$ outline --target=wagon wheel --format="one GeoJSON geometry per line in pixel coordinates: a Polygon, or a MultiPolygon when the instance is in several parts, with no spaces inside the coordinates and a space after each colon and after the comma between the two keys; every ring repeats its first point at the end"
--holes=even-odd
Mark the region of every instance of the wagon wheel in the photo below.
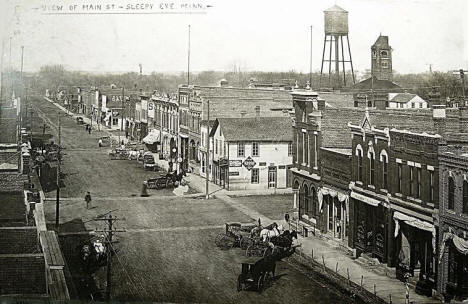
{"type": "Polygon", "coordinates": [[[237,287],[237,291],[239,292],[243,290],[244,289],[244,285],[242,281],[242,277],[240,274],[238,277],[237,287]]]}
{"type": "Polygon", "coordinates": [[[264,284],[264,279],[265,275],[263,274],[264,275],[260,275],[257,282],[257,290],[260,294],[263,290],[264,284]]]}
{"type": "Polygon", "coordinates": [[[260,256],[264,257],[268,256],[272,254],[272,249],[268,246],[269,247],[264,247],[266,248],[262,249],[262,255],[260,256]]]}
{"type": "Polygon", "coordinates": [[[250,245],[246,248],[245,255],[248,257],[252,256],[252,253],[254,245],[252,245],[254,244],[250,245]]]}
{"type": "Polygon", "coordinates": [[[269,272],[267,271],[264,276],[264,286],[263,286],[265,289],[269,287],[271,282],[271,277],[269,272]]]}
{"type": "Polygon", "coordinates": [[[234,247],[236,242],[235,238],[225,235],[224,238],[223,237],[221,241],[222,245],[221,249],[230,249],[234,247]]]}

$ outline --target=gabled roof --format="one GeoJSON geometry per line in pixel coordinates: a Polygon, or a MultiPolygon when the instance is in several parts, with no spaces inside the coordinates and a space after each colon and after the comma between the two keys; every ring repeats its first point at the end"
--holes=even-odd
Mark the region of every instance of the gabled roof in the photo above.
{"type": "Polygon", "coordinates": [[[375,90],[387,90],[394,89],[401,90],[401,87],[397,84],[391,81],[387,80],[381,80],[374,76],[373,83],[372,85],[372,78],[369,78],[355,84],[352,88],[354,90],[371,90],[372,88],[375,90]]]}
{"type": "Polygon", "coordinates": [[[410,101],[415,97],[417,96],[416,94],[404,93],[398,93],[390,99],[390,101],[395,102],[402,103],[406,103],[410,101]]]}
{"type": "Polygon", "coordinates": [[[260,141],[289,142],[293,140],[292,120],[288,117],[257,117],[255,118],[221,118],[217,119],[210,135],[212,136],[219,126],[226,141],[260,141]]]}
{"type": "Polygon", "coordinates": [[[27,177],[19,173],[15,172],[0,172],[0,192],[19,192],[23,190],[24,186],[24,182],[27,181],[27,177]]]}
{"type": "Polygon", "coordinates": [[[323,11],[326,12],[348,12],[339,6],[337,5],[335,5],[323,11]]]}

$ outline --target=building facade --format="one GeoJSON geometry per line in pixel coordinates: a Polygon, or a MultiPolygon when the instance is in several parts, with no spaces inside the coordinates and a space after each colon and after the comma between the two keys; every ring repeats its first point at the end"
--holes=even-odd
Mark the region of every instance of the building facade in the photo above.
{"type": "MultiPolygon", "coordinates": [[[[213,182],[229,190],[288,188],[288,169],[292,163],[292,134],[290,129],[291,121],[290,117],[266,118],[257,118],[220,118],[215,120],[209,134],[212,143],[210,161],[211,172],[209,177],[213,182]]],[[[202,176],[205,176],[204,170],[202,169],[202,176]]]]}
{"type": "Polygon", "coordinates": [[[440,223],[439,244],[440,248],[438,268],[439,268],[438,285],[438,291],[450,299],[455,298],[460,301],[468,299],[468,152],[465,148],[453,147],[442,147],[439,157],[440,175],[440,223]]]}
{"type": "Polygon", "coordinates": [[[371,59],[371,75],[379,80],[384,80],[393,81],[392,62],[392,49],[389,44],[388,36],[384,36],[380,35],[372,46],[371,51],[372,56],[371,59]]]}

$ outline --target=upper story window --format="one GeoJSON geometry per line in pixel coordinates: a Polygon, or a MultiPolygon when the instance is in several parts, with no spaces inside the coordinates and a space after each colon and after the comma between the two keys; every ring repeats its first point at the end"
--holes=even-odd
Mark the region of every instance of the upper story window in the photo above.
{"type": "Polygon", "coordinates": [[[463,185],[463,213],[468,214],[468,181],[466,180],[464,180],[463,185]]]}
{"type": "Polygon", "coordinates": [[[388,68],[388,62],[384,61],[382,62],[381,63],[382,68],[388,68]]]}
{"type": "Polygon", "coordinates": [[[376,58],[376,52],[374,49],[372,52],[372,57],[375,58],[376,58]]]}
{"type": "Polygon", "coordinates": [[[369,155],[369,170],[370,168],[369,175],[369,184],[371,185],[375,185],[375,156],[374,152],[370,152],[369,155]]]}
{"type": "Polygon", "coordinates": [[[288,145],[288,156],[292,156],[293,146],[292,142],[289,142],[288,145]]]}
{"type": "Polygon", "coordinates": [[[410,183],[409,196],[413,197],[414,193],[414,167],[411,166],[409,167],[410,171],[410,183]]]}
{"type": "Polygon", "coordinates": [[[355,154],[357,157],[357,180],[362,182],[363,178],[362,177],[362,171],[363,163],[362,165],[363,157],[363,153],[362,149],[360,145],[357,145],[355,152],[355,154]]]}
{"type": "Polygon", "coordinates": [[[449,176],[448,179],[448,209],[450,210],[454,210],[455,189],[454,178],[451,176],[449,176]]]}
{"type": "Polygon", "coordinates": [[[237,148],[238,146],[237,153],[238,157],[244,157],[245,155],[245,146],[243,142],[238,142],[237,148]]]}
{"type": "Polygon", "coordinates": [[[421,196],[421,187],[422,189],[421,182],[421,168],[419,168],[419,167],[415,169],[417,169],[416,180],[416,198],[420,198],[421,196]]]}
{"type": "Polygon", "coordinates": [[[382,163],[382,185],[384,189],[388,189],[388,156],[385,150],[382,150],[380,156],[380,160],[382,163]]]}
{"type": "Polygon", "coordinates": [[[381,57],[383,58],[387,58],[388,56],[388,51],[384,50],[383,49],[380,53],[381,57]]]}
{"type": "Polygon", "coordinates": [[[402,164],[400,163],[396,164],[398,165],[398,176],[397,191],[398,193],[402,193],[402,164]]]}
{"type": "Polygon", "coordinates": [[[430,188],[429,195],[429,202],[431,202],[431,204],[434,200],[434,171],[429,171],[429,184],[430,188]]]}
{"type": "Polygon", "coordinates": [[[302,122],[307,122],[307,112],[305,107],[302,113],[302,122]]]}
{"type": "Polygon", "coordinates": [[[215,143],[215,154],[218,154],[218,141],[216,138],[215,143]]]}
{"type": "Polygon", "coordinates": [[[257,142],[253,142],[252,145],[252,156],[259,156],[259,143],[257,142]]]}

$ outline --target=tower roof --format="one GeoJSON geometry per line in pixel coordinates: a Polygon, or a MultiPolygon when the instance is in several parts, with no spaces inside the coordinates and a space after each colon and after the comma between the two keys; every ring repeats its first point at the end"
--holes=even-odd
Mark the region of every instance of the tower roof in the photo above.
{"type": "Polygon", "coordinates": [[[377,39],[375,43],[374,42],[373,47],[389,47],[388,38],[388,36],[384,36],[380,35],[377,39]]]}
{"type": "Polygon", "coordinates": [[[325,10],[324,12],[347,12],[347,11],[337,5],[335,5],[325,10]]]}

